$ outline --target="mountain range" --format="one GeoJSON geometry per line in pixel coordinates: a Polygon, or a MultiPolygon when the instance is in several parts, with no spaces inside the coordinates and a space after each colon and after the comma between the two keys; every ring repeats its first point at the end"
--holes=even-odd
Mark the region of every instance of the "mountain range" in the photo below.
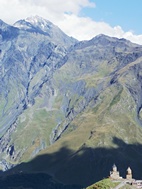
{"type": "Polygon", "coordinates": [[[57,180],[65,184],[73,184],[85,186],[89,185],[109,175],[110,169],[114,162],[119,166],[123,176],[127,167],[131,165],[135,178],[142,177],[141,173],[142,167],[142,59],[142,46],[132,43],[125,39],[120,39],[103,35],[99,35],[88,41],[80,41],[68,36],[52,23],[38,16],[34,16],[26,19],[17,21],[12,27],[0,20],[0,109],[0,167],[5,172],[1,174],[34,173],[47,173],[57,180]]]}

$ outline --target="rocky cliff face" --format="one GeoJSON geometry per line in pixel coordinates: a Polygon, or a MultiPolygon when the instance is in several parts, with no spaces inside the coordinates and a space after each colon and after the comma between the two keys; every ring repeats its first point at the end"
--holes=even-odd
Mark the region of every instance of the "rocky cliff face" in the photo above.
{"type": "MultiPolygon", "coordinates": [[[[102,162],[109,162],[102,168],[106,171],[109,165],[114,163],[116,154],[120,157],[121,153],[125,151],[127,144],[141,144],[142,138],[142,117],[141,113],[142,103],[141,93],[142,93],[141,75],[142,65],[142,46],[130,42],[124,39],[111,38],[111,37],[100,35],[88,41],[79,42],[76,40],[67,36],[58,28],[48,21],[36,16],[25,20],[21,20],[10,26],[0,20],[0,71],[0,99],[1,103],[0,108],[0,129],[1,141],[0,139],[1,165],[2,169],[5,170],[21,162],[29,160],[42,153],[49,154],[58,154],[59,149],[65,148],[69,148],[66,154],[64,150],[56,157],[49,156],[44,163],[46,165],[43,170],[55,175],[60,180],[67,183],[75,183],[79,184],[80,179],[84,185],[94,182],[92,175],[93,173],[98,178],[102,173],[97,166],[103,166],[102,162]],[[81,175],[78,179],[72,175],[74,171],[78,171],[82,163],[84,166],[79,173],[81,175]],[[89,181],[84,180],[86,172],[90,172],[89,181]],[[93,162],[94,168],[91,170],[91,162],[93,162]],[[107,151],[103,148],[114,150],[107,151]],[[118,152],[114,151],[118,148],[118,152]]],[[[132,146],[127,146],[126,155],[134,153],[132,146]]],[[[35,168],[31,167],[33,171],[41,171],[41,167],[36,164],[35,168]]],[[[127,158],[121,158],[125,161],[123,163],[116,156],[116,161],[124,164],[127,158]]],[[[128,158],[129,162],[134,164],[134,158],[128,158]]],[[[139,147],[135,153],[138,154],[141,147],[139,147]]]]}
{"type": "Polygon", "coordinates": [[[1,100],[0,113],[1,120],[0,124],[1,146],[1,152],[5,152],[9,156],[11,156],[14,160],[22,150],[15,152],[14,144],[9,144],[11,139],[10,135],[14,132],[17,125],[17,120],[18,116],[22,114],[25,110],[35,104],[35,99],[39,94],[44,84],[48,83],[47,90],[46,94],[49,96],[49,90],[53,92],[54,89],[50,88],[50,81],[53,76],[53,73],[58,69],[65,63],[67,58],[66,55],[68,51],[68,48],[76,42],[76,40],[65,35],[59,28],[55,26],[51,23],[39,17],[33,17],[26,20],[22,20],[15,23],[14,27],[8,25],[2,21],[0,23],[0,76],[1,87],[0,85],[0,102],[1,100]],[[11,152],[11,145],[12,147],[13,150],[11,152]]]}

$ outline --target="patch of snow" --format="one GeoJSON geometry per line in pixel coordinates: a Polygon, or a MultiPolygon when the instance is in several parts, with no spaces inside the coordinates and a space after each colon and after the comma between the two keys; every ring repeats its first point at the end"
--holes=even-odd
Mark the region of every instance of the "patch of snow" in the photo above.
{"type": "Polygon", "coordinates": [[[50,25],[51,26],[52,25],[51,22],[50,22],[46,20],[41,17],[37,16],[32,16],[27,18],[24,20],[34,25],[35,26],[39,26],[43,28],[45,28],[45,26],[50,25]]]}

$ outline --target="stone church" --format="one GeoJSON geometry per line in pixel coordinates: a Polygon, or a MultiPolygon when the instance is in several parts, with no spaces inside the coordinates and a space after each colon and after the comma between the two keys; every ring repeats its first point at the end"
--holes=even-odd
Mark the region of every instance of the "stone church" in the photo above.
{"type": "MultiPolygon", "coordinates": [[[[112,168],[112,171],[110,171],[110,178],[115,180],[122,179],[122,177],[120,175],[119,171],[117,169],[116,165],[114,164],[112,168]]],[[[130,167],[128,167],[126,177],[127,180],[131,180],[132,178],[132,171],[130,167]]]]}

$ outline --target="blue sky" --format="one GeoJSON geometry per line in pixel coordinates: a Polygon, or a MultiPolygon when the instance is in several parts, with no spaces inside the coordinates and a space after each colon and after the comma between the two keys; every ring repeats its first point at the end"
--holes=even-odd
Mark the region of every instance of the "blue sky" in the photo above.
{"type": "Polygon", "coordinates": [[[90,1],[96,3],[96,7],[94,8],[87,7],[83,9],[82,10],[80,14],[82,16],[87,16],[92,18],[93,20],[98,21],[103,21],[110,24],[113,27],[117,25],[120,25],[124,31],[132,30],[135,34],[142,34],[141,17],[142,19],[142,0],[94,0],[90,1]]]}
{"type": "Polygon", "coordinates": [[[9,0],[0,0],[0,19],[11,25],[18,20],[26,18],[32,16],[37,15],[52,22],[56,25],[68,35],[73,37],[79,40],[88,40],[102,33],[109,36],[121,38],[125,38],[135,43],[142,44],[142,29],[141,25],[142,11],[142,0],[9,0]]]}

